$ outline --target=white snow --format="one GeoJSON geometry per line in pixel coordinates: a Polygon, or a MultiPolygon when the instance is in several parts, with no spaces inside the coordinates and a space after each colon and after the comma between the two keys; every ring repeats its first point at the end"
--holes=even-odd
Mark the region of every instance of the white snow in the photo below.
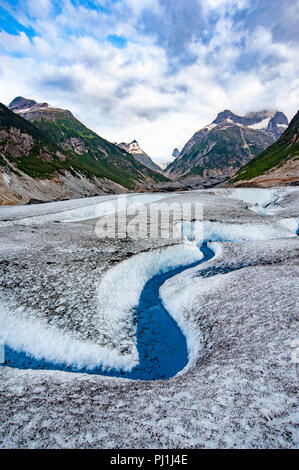
{"type": "Polygon", "coordinates": [[[141,194],[139,195],[134,194],[130,195],[106,196],[87,199],[81,199],[70,201],[64,201],[28,206],[12,206],[0,208],[0,218],[5,219],[0,222],[0,227],[13,224],[27,225],[44,224],[55,221],[67,223],[76,222],[97,218],[103,215],[111,214],[117,212],[130,205],[142,203],[147,204],[151,202],[155,202],[166,197],[162,194],[141,194]]]}
{"type": "Polygon", "coordinates": [[[208,243],[207,244],[208,248],[210,248],[214,253],[213,261],[214,259],[214,261],[220,257],[221,257],[223,253],[223,249],[222,248],[221,243],[215,242],[210,242],[208,243]]]}
{"type": "Polygon", "coordinates": [[[216,196],[217,195],[240,200],[249,205],[251,210],[261,215],[269,215],[273,214],[277,210],[279,210],[279,201],[281,200],[289,194],[293,192],[299,192],[298,188],[283,188],[272,188],[268,189],[256,188],[244,188],[222,189],[218,189],[212,190],[216,196]]]}
{"type": "Polygon", "coordinates": [[[280,219],[276,221],[264,223],[245,223],[239,224],[233,223],[231,224],[227,223],[206,221],[188,222],[181,222],[181,229],[183,234],[186,238],[199,244],[203,241],[228,241],[232,242],[251,241],[281,238],[296,237],[296,232],[298,228],[298,222],[296,218],[289,218],[285,219],[280,219]]]}
{"type": "Polygon", "coordinates": [[[220,128],[220,130],[223,130],[231,127],[232,126],[237,126],[242,128],[246,127],[240,123],[234,121],[229,118],[226,119],[226,120],[219,124],[220,128]]]}
{"type": "Polygon", "coordinates": [[[0,339],[0,364],[4,364],[5,360],[5,346],[4,341],[0,339]]]}
{"type": "Polygon", "coordinates": [[[267,129],[268,126],[271,119],[271,117],[268,117],[259,122],[255,124],[247,126],[249,127],[256,130],[260,130],[267,129]]]}
{"type": "Polygon", "coordinates": [[[30,108],[26,107],[28,108],[18,109],[17,109],[13,111],[17,114],[21,114],[29,111],[33,108],[32,107],[28,107],[30,108]]]}
{"type": "Polygon", "coordinates": [[[190,320],[183,315],[187,308],[191,309],[196,308],[196,301],[198,304],[198,297],[203,294],[212,294],[216,289],[223,288],[223,278],[226,279],[225,276],[218,275],[211,278],[204,279],[200,278],[194,278],[193,274],[199,268],[195,268],[188,271],[187,277],[181,277],[178,274],[178,279],[183,281],[178,285],[177,280],[170,282],[166,281],[160,288],[160,296],[166,309],[175,320],[180,327],[186,337],[188,352],[188,362],[184,369],[177,374],[178,375],[185,373],[195,364],[198,359],[199,354],[203,346],[203,337],[201,332],[190,320]]]}
{"type": "Polygon", "coordinates": [[[4,172],[2,173],[2,177],[4,181],[7,185],[9,185],[11,180],[11,176],[4,172]]]}
{"type": "MultiPolygon", "coordinates": [[[[201,259],[202,255],[197,247],[204,241],[229,241],[234,242],[264,240],[279,238],[295,237],[298,224],[294,217],[266,223],[255,223],[231,224],[207,221],[203,222],[181,222],[181,228],[185,241],[185,245],[171,247],[158,251],[137,255],[111,268],[103,277],[98,288],[98,301],[97,320],[109,332],[113,331],[115,337],[119,337],[126,324],[133,322],[132,313],[138,302],[143,287],[148,280],[158,273],[167,271],[179,265],[189,264],[201,259]],[[117,285],[118,296],[110,295],[117,285]]],[[[196,357],[195,343],[188,332],[188,327],[176,315],[175,319],[187,337],[188,347],[192,358],[196,357]]],[[[222,252],[220,244],[210,243],[211,249],[219,256],[222,252]]],[[[131,360],[137,360],[136,342],[132,353],[131,360]]],[[[170,309],[170,315],[174,314],[170,309]]]]}
{"type": "Polygon", "coordinates": [[[77,340],[69,333],[49,325],[45,322],[36,318],[32,319],[33,315],[29,309],[12,307],[2,299],[0,301],[0,324],[1,338],[8,346],[17,351],[23,351],[33,356],[37,359],[44,359],[57,364],[62,363],[80,368],[85,366],[92,369],[97,366],[121,368],[130,369],[124,356],[119,355],[117,351],[107,347],[99,346],[90,342],[77,340]]]}

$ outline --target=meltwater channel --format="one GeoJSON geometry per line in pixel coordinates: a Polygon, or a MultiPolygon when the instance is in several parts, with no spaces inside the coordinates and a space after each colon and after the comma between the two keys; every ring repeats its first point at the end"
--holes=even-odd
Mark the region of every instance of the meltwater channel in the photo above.
{"type": "Polygon", "coordinates": [[[5,345],[5,365],[11,367],[22,369],[58,370],[76,373],[85,373],[126,378],[136,380],[164,380],[174,376],[188,364],[188,353],[186,339],[179,327],[164,307],[159,295],[159,289],[166,280],[186,270],[197,266],[209,260],[215,255],[205,242],[200,248],[204,256],[201,260],[189,265],[179,266],[165,273],[156,275],[145,284],[135,311],[135,316],[137,323],[137,345],[139,356],[139,364],[130,371],[107,369],[99,367],[90,370],[86,368],[79,369],[69,365],[53,363],[45,360],[38,360],[24,352],[18,352],[5,345]]]}

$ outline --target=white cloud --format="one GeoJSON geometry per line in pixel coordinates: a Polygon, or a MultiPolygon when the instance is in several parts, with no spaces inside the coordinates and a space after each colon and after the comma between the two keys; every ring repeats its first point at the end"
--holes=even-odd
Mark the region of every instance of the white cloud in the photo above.
{"type": "Polygon", "coordinates": [[[17,35],[13,35],[9,34],[4,31],[0,31],[0,50],[2,49],[7,52],[18,52],[23,53],[28,51],[28,48],[31,48],[31,43],[29,39],[25,33],[23,32],[17,35]]]}
{"type": "Polygon", "coordinates": [[[37,0],[39,1],[33,0],[28,0],[26,1],[27,5],[27,10],[31,17],[47,18],[51,13],[52,11],[52,5],[51,0],[37,0]]]}
{"type": "Polygon", "coordinates": [[[153,11],[159,12],[160,10],[159,5],[159,1],[157,0],[127,0],[124,2],[138,17],[143,10],[147,8],[152,10],[153,11]]]}
{"type": "MultiPolygon", "coordinates": [[[[136,138],[143,149],[154,158],[170,156],[174,147],[182,147],[195,131],[212,121],[220,110],[227,108],[240,113],[266,108],[279,108],[290,117],[297,111],[299,94],[298,74],[299,70],[299,54],[297,45],[274,41],[270,29],[257,25],[250,33],[240,27],[236,29],[232,19],[229,15],[220,14],[214,27],[211,39],[206,43],[194,34],[186,46],[186,53],[196,58],[193,62],[180,64],[178,59],[176,71],[172,73],[173,57],[169,58],[163,45],[157,43],[156,35],[143,34],[135,27],[144,8],[151,7],[153,12],[159,9],[158,0],[130,0],[115,3],[115,11],[105,15],[98,11],[72,5],[68,0],[64,0],[61,13],[55,17],[51,16],[50,1],[44,1],[45,10],[39,15],[39,6],[31,4],[30,12],[36,16],[32,24],[38,35],[31,40],[23,32],[16,36],[0,31],[0,100],[5,103],[20,95],[69,109],[90,128],[112,141],[128,141],[136,138]],[[124,35],[128,40],[127,46],[121,49],[114,48],[107,39],[108,34],[124,35]],[[130,15],[125,14],[125,4],[130,7],[130,15]],[[243,59],[245,66],[238,65],[243,59]]],[[[234,0],[226,0],[221,11],[244,7],[245,2],[234,0]]],[[[207,7],[216,11],[220,9],[218,0],[208,0],[207,7]]]]}
{"type": "Polygon", "coordinates": [[[216,10],[218,13],[223,14],[227,13],[229,11],[241,10],[249,6],[249,0],[200,0],[204,10],[206,13],[212,10],[216,10]]]}

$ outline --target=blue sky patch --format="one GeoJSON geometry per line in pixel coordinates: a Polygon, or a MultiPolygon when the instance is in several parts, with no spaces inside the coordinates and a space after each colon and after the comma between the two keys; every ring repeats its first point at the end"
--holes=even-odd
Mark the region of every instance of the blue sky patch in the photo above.
{"type": "Polygon", "coordinates": [[[19,23],[13,16],[11,16],[9,12],[2,7],[0,5],[0,30],[2,30],[10,34],[16,35],[20,33],[21,32],[25,32],[27,36],[31,38],[35,36],[35,32],[32,28],[28,28],[19,23]]]}
{"type": "Polygon", "coordinates": [[[114,35],[109,35],[107,38],[108,41],[115,47],[120,49],[124,48],[127,44],[127,42],[126,38],[120,36],[114,35]]]}

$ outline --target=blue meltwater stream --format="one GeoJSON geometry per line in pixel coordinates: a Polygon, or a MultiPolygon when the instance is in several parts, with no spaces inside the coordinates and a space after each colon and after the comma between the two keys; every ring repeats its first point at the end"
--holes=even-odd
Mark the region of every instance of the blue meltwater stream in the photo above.
{"type": "Polygon", "coordinates": [[[71,366],[49,362],[45,360],[38,360],[24,352],[18,352],[5,345],[5,365],[22,369],[31,369],[58,370],[70,372],[96,374],[139,380],[152,380],[167,379],[174,376],[188,364],[188,353],[186,339],[181,330],[164,307],[159,295],[159,289],[166,280],[186,270],[197,266],[209,260],[215,255],[205,242],[200,248],[204,256],[201,260],[186,266],[180,266],[165,273],[157,274],[146,283],[141,294],[135,313],[137,324],[137,345],[139,356],[139,364],[129,372],[115,369],[106,370],[100,367],[90,370],[86,368],[79,369],[71,366]]]}

